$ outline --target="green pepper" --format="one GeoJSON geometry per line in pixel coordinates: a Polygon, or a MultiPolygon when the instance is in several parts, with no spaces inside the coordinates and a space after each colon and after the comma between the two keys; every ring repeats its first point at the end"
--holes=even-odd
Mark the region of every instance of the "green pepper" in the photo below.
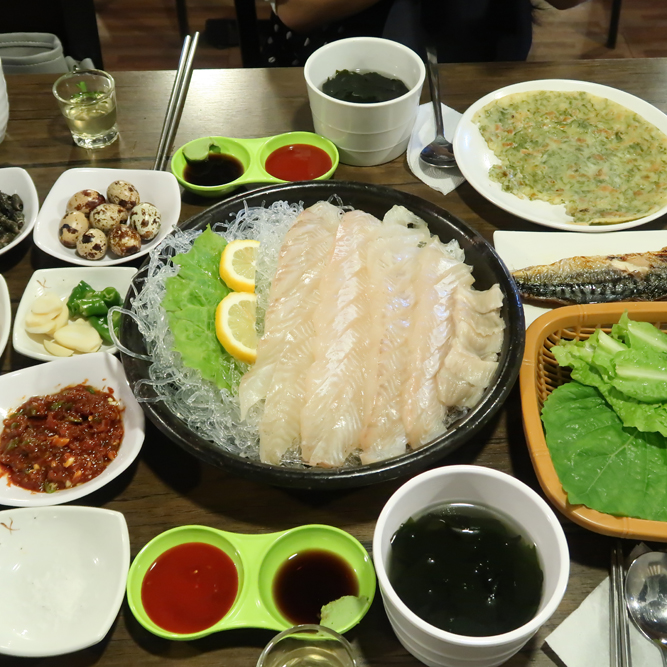
{"type": "Polygon", "coordinates": [[[100,291],[95,291],[86,281],[81,281],[72,291],[68,299],[67,304],[71,317],[82,316],[87,318],[93,316],[103,316],[107,314],[109,308],[113,306],[120,306],[122,302],[121,296],[114,287],[108,287],[100,291]]]}
{"type": "MultiPolygon", "coordinates": [[[[108,320],[108,314],[104,316],[91,316],[87,318],[92,327],[96,329],[105,343],[110,344],[114,343],[109,331],[108,320]]],[[[120,315],[119,311],[112,313],[112,321],[114,329],[117,335],[119,331],[120,315]]]]}

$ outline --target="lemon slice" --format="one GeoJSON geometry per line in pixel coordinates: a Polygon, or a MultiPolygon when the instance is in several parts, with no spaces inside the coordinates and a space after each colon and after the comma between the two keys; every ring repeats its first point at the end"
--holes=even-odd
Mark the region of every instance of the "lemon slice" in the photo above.
{"type": "Polygon", "coordinates": [[[236,240],[227,244],[222,253],[219,268],[220,276],[230,289],[240,292],[255,293],[255,263],[259,241],[253,240],[236,240]]]}
{"type": "Polygon", "coordinates": [[[215,318],[215,325],[217,338],[227,352],[237,359],[246,363],[251,364],[256,361],[257,334],[255,329],[256,313],[256,295],[243,292],[231,292],[217,306],[215,318]]]}

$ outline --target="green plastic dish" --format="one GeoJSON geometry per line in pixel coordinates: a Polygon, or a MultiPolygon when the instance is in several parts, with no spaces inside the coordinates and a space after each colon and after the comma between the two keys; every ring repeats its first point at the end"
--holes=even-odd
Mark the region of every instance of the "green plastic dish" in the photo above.
{"type": "Polygon", "coordinates": [[[270,137],[247,139],[236,139],[227,137],[213,136],[196,139],[180,147],[174,154],[171,161],[171,170],[178,181],[186,190],[205,197],[218,197],[249,183],[275,184],[288,182],[270,175],[264,168],[265,161],[271,153],[281,147],[292,144],[309,144],[324,150],[331,158],[332,166],[324,175],[312,180],[326,180],[332,177],[339,163],[339,155],[336,146],[329,140],[317,134],[309,132],[290,132],[270,137]],[[241,177],[224,185],[208,186],[198,186],[186,181],[183,176],[187,164],[183,152],[184,148],[201,144],[201,148],[206,152],[210,143],[215,143],[221,148],[222,152],[236,157],[243,164],[244,172],[241,177]]]}
{"type": "Polygon", "coordinates": [[[184,641],[197,639],[219,631],[240,628],[257,628],[282,631],[295,625],[280,613],[273,599],[272,590],[273,581],[280,566],[292,555],[308,549],[319,549],[333,552],[344,559],[355,572],[359,585],[359,598],[365,598],[363,605],[350,613],[341,614],[331,629],[342,634],[355,626],[365,615],[373,600],[376,587],[376,577],[370,556],[362,545],[347,532],[328,525],[311,524],[280,532],[260,535],[238,534],[196,525],[178,527],[162,533],[146,544],[136,557],[129,570],[127,582],[127,596],[130,609],[141,625],[154,634],[167,639],[184,641]],[[165,630],[153,622],[145,612],[141,597],[143,579],[153,563],[161,554],[173,547],[189,542],[203,542],[217,547],[230,556],[238,572],[238,590],[236,598],[228,613],[214,625],[196,633],[180,634],[165,630]]]}

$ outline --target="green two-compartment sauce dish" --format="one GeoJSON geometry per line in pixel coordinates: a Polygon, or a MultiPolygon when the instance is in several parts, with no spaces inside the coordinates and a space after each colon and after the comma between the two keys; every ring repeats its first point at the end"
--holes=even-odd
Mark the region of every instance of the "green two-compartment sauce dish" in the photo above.
{"type": "Polygon", "coordinates": [[[375,593],[376,579],[371,559],[363,546],[347,532],[331,526],[312,524],[272,534],[255,535],[232,533],[204,526],[183,526],[162,533],[145,545],[130,567],[127,583],[127,593],[130,609],[141,625],[158,636],[174,640],[194,640],[219,631],[238,628],[257,628],[281,631],[307,621],[321,623],[340,633],[346,632],[360,621],[369,609],[375,593]]]}
{"type": "Polygon", "coordinates": [[[203,197],[219,197],[240,187],[251,184],[270,184],[309,180],[325,180],[332,177],[338,165],[339,155],[336,146],[326,138],[312,132],[289,132],[270,137],[245,139],[217,136],[202,137],[189,142],[177,150],[171,159],[171,169],[178,182],[187,190],[203,197]]]}

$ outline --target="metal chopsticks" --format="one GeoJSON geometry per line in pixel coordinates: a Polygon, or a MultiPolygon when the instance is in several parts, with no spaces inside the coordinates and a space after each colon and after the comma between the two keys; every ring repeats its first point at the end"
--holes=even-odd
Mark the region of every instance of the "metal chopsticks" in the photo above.
{"type": "Polygon", "coordinates": [[[632,667],[632,663],[630,649],[628,615],[625,602],[624,591],[625,572],[623,560],[622,544],[620,540],[616,540],[612,548],[610,582],[610,667],[632,667]]]}
{"type": "Polygon", "coordinates": [[[162,170],[166,168],[170,150],[176,133],[187,94],[192,73],[193,62],[199,38],[199,32],[195,32],[193,36],[188,35],[185,37],[177,71],[170,97],[161,133],[153,170],[162,170]]]}

